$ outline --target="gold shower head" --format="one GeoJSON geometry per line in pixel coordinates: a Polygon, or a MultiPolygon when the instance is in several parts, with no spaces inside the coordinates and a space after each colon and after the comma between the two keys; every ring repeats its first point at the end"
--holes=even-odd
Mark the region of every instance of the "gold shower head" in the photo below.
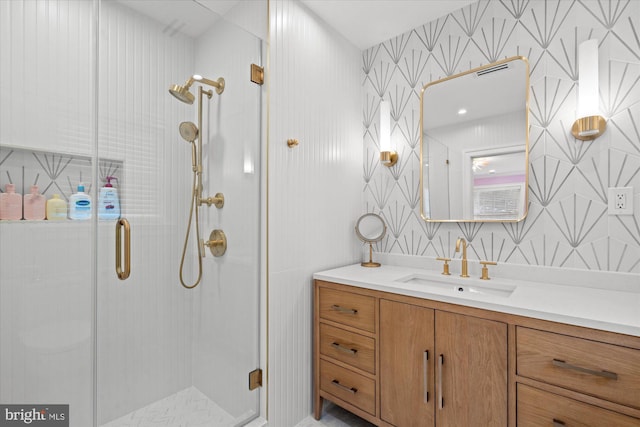
{"type": "Polygon", "coordinates": [[[222,77],[215,81],[203,77],[199,75],[194,75],[189,78],[183,86],[177,85],[173,85],[169,88],[169,92],[176,98],[182,102],[189,104],[192,104],[194,100],[194,95],[190,91],[190,87],[195,81],[215,87],[218,94],[221,94],[224,90],[225,86],[225,82],[222,77]]]}
{"type": "Polygon", "coordinates": [[[183,86],[177,85],[173,85],[169,88],[169,92],[176,98],[182,102],[189,104],[193,104],[194,100],[194,96],[189,90],[190,84],[183,86]]]}

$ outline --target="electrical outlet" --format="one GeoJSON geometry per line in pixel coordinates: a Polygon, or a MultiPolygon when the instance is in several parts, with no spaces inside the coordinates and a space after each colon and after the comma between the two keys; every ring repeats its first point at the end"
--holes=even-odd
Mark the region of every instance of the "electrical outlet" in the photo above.
{"type": "Polygon", "coordinates": [[[631,187],[608,188],[608,215],[629,215],[633,214],[633,188],[631,187]]]}

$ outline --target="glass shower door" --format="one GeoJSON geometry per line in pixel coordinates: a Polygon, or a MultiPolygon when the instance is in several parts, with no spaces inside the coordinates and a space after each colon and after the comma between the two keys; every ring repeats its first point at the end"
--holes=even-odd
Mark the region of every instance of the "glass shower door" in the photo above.
{"type": "MultiPolygon", "coordinates": [[[[170,425],[196,425],[225,426],[242,424],[259,414],[259,390],[248,390],[248,373],[258,367],[259,326],[260,124],[261,88],[249,81],[249,65],[261,62],[261,39],[228,22],[213,10],[217,2],[124,0],[100,2],[98,48],[98,150],[96,196],[109,178],[117,190],[121,217],[130,223],[131,274],[125,281],[116,277],[116,219],[97,220],[97,426],[151,425],[171,419],[170,425]],[[225,199],[223,207],[199,205],[198,228],[194,217],[189,228],[194,169],[201,172],[202,199],[221,193],[225,199]],[[204,244],[213,230],[221,230],[228,239],[228,249],[216,258],[204,244]],[[168,92],[173,85],[186,86],[191,79],[192,104],[182,102],[168,92]],[[221,76],[226,82],[221,93],[194,74],[216,82],[221,76]],[[201,97],[202,120],[197,116],[201,97]]],[[[109,204],[98,199],[98,212],[109,204]]]]}
{"type": "MultiPolygon", "coordinates": [[[[13,0],[0,3],[0,195],[13,186],[19,194],[29,194],[32,186],[47,200],[58,194],[67,204],[81,183],[93,200],[93,218],[83,221],[64,219],[0,220],[0,414],[34,412],[44,416],[64,414],[71,427],[116,426],[135,420],[138,425],[155,425],[159,413],[169,425],[239,425],[259,414],[259,390],[248,390],[248,374],[259,364],[260,143],[261,87],[249,82],[249,64],[261,64],[262,40],[221,17],[226,13],[242,21],[248,2],[119,0],[13,0]],[[203,198],[224,193],[224,208],[201,206],[199,233],[192,226],[183,269],[186,283],[193,283],[198,275],[198,239],[208,240],[212,230],[223,230],[229,243],[225,254],[215,258],[207,248],[202,263],[202,280],[191,290],[180,284],[180,261],[187,229],[192,183],[192,144],[180,137],[180,122],[198,122],[197,103],[187,105],[168,94],[170,85],[181,85],[194,74],[226,81],[224,92],[205,98],[201,125],[203,198]],[[131,273],[124,281],[116,273],[116,217],[126,218],[130,225],[131,273]],[[109,180],[117,191],[119,210],[99,194],[109,180]],[[223,5],[234,7],[217,13],[212,11],[223,5]]],[[[197,97],[199,83],[190,88],[197,97]]]]}

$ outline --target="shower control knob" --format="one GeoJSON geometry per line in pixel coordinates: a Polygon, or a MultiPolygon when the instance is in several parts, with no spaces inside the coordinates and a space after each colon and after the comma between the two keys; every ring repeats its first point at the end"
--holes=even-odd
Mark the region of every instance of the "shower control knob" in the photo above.
{"type": "Polygon", "coordinates": [[[227,246],[227,240],[225,234],[222,230],[216,229],[211,232],[208,241],[203,244],[209,248],[213,256],[217,257],[222,256],[226,252],[227,246]]]}
{"type": "Polygon", "coordinates": [[[224,197],[223,193],[216,193],[214,197],[202,198],[200,199],[199,204],[201,205],[206,203],[209,207],[213,204],[216,208],[221,209],[224,205],[224,197]]]}

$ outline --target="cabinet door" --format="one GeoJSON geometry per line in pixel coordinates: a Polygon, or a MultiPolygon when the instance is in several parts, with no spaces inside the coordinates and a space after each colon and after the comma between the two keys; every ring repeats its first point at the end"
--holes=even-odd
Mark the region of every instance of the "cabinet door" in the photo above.
{"type": "Polygon", "coordinates": [[[435,315],[436,345],[435,359],[438,388],[436,399],[436,422],[439,427],[477,426],[482,427],[503,427],[507,425],[507,324],[453,313],[437,311],[435,315]]]}
{"type": "Polygon", "coordinates": [[[434,310],[403,303],[380,300],[380,391],[381,419],[398,427],[429,426],[434,425],[433,351],[434,347],[434,310]]]}

